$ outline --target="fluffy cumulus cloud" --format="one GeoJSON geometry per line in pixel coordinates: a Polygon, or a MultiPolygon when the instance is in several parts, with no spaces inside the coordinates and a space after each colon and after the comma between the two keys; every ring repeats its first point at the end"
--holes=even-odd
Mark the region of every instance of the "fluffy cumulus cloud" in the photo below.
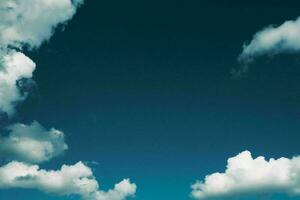
{"type": "Polygon", "coordinates": [[[228,159],[226,171],[222,173],[215,173],[206,176],[204,181],[197,181],[192,187],[192,196],[196,199],[222,198],[235,196],[271,193],[284,193],[294,195],[300,195],[300,156],[294,157],[290,159],[286,158],[273,159],[267,160],[261,156],[254,159],[249,151],[244,151],[236,156],[228,159]]]}
{"type": "Polygon", "coordinates": [[[124,179],[124,180],[116,184],[115,183],[114,189],[110,189],[109,191],[104,191],[98,190],[89,194],[89,195],[85,197],[86,199],[91,200],[122,200],[128,198],[126,197],[130,197],[134,196],[135,193],[137,188],[136,184],[132,183],[131,183],[129,179],[124,179]]]}
{"type": "MultiPolygon", "coordinates": [[[[10,162],[0,167],[0,188],[19,188],[38,189],[44,192],[60,195],[78,195],[84,199],[89,200],[122,200],[135,194],[137,186],[128,179],[125,179],[116,185],[113,189],[106,191],[100,189],[91,169],[80,161],[74,165],[64,165],[58,170],[47,170],[41,169],[36,163],[47,161],[63,153],[67,148],[65,141],[63,132],[53,129],[47,130],[37,122],[33,122],[32,124],[28,125],[18,123],[7,127],[7,132],[0,135],[0,155],[10,162]]],[[[26,98],[27,94],[20,90],[19,85],[20,81],[31,79],[33,75],[36,65],[33,61],[21,52],[24,47],[30,50],[39,46],[50,39],[55,29],[58,25],[63,25],[74,16],[78,7],[83,3],[83,0],[0,0],[0,112],[11,116],[14,114],[16,104],[26,98]]]]}
{"type": "Polygon", "coordinates": [[[53,33],[55,27],[59,24],[65,23],[72,18],[76,11],[77,7],[83,3],[83,0],[14,0],[0,0],[0,16],[1,20],[0,25],[0,43],[2,47],[12,46],[20,48],[25,45],[32,47],[37,47],[41,45],[43,41],[49,40],[53,33]]]}
{"type": "Polygon", "coordinates": [[[20,50],[25,46],[29,48],[37,48],[45,41],[49,40],[53,33],[56,26],[60,24],[64,24],[73,17],[77,9],[83,2],[83,0],[4,0],[0,0],[0,81],[0,110],[5,113],[11,116],[14,112],[14,107],[18,102],[23,100],[27,96],[21,94],[17,85],[17,82],[23,78],[32,78],[32,74],[35,68],[35,63],[23,54],[15,50],[20,50]]]}
{"type": "Polygon", "coordinates": [[[20,52],[11,51],[3,56],[0,62],[0,110],[11,116],[14,112],[16,103],[23,100],[26,96],[26,94],[22,94],[19,90],[17,85],[17,81],[26,78],[31,78],[36,66],[34,62],[22,53],[20,52]]]}
{"type": "Polygon", "coordinates": [[[115,185],[114,189],[110,190],[106,192],[99,189],[99,185],[93,175],[92,170],[81,162],[79,162],[74,165],[64,165],[58,170],[45,170],[39,169],[39,166],[26,164],[21,162],[14,161],[0,167],[0,188],[31,188],[38,189],[44,192],[59,195],[78,195],[87,200],[121,200],[129,196],[135,195],[136,185],[130,182],[130,180],[126,179],[115,185]]]}
{"type": "Polygon", "coordinates": [[[284,52],[294,52],[300,50],[300,18],[293,21],[285,21],[282,25],[278,26],[270,26],[262,30],[255,34],[251,42],[243,47],[243,51],[238,59],[242,62],[249,62],[256,58],[255,57],[267,54],[274,54],[284,52]]]}
{"type": "Polygon", "coordinates": [[[86,200],[122,200],[135,194],[137,188],[135,184],[131,183],[129,179],[125,179],[119,183],[111,190],[105,191],[99,189],[99,185],[93,174],[92,170],[87,166],[81,162],[74,165],[63,165],[60,170],[46,170],[40,169],[38,165],[30,164],[31,163],[38,163],[52,159],[52,158],[61,154],[68,148],[65,142],[63,132],[60,131],[53,128],[49,130],[47,130],[37,122],[33,122],[31,125],[19,124],[15,124],[8,127],[7,126],[8,134],[0,136],[0,155],[11,160],[19,160],[17,161],[12,161],[0,168],[0,189],[11,188],[20,188],[37,189],[47,193],[59,195],[77,195],[86,200]]]}
{"type": "Polygon", "coordinates": [[[39,163],[50,160],[50,159],[63,153],[68,147],[65,141],[63,132],[60,131],[53,128],[49,130],[47,130],[37,122],[33,122],[31,125],[19,124],[15,124],[7,128],[9,135],[0,137],[0,155],[8,158],[12,160],[17,160],[26,162],[31,163],[39,163]]]}

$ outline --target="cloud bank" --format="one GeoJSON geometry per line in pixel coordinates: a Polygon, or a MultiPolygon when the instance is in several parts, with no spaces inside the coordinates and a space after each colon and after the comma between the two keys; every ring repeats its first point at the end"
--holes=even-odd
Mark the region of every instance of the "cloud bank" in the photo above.
{"type": "Polygon", "coordinates": [[[254,159],[249,151],[244,151],[236,156],[228,159],[225,172],[221,173],[215,173],[206,176],[204,181],[198,181],[192,185],[192,190],[191,195],[196,199],[202,199],[221,198],[237,196],[274,193],[285,193],[291,195],[300,195],[300,156],[294,157],[290,159],[286,158],[273,159],[267,160],[261,156],[254,159]]]}
{"type": "Polygon", "coordinates": [[[256,33],[250,43],[246,45],[244,45],[243,50],[239,58],[240,62],[246,63],[250,62],[254,59],[259,56],[270,54],[275,54],[285,52],[295,52],[300,50],[300,17],[293,21],[285,21],[282,25],[278,26],[270,26],[256,33]]]}
{"type": "MultiPolygon", "coordinates": [[[[33,122],[32,124],[28,125],[17,123],[7,127],[8,135],[4,134],[0,134],[0,155],[10,162],[0,167],[0,188],[24,188],[37,189],[47,193],[62,195],[78,195],[84,199],[89,200],[122,200],[135,194],[137,186],[128,179],[125,179],[116,185],[113,189],[106,191],[100,190],[98,183],[89,167],[80,162],[74,165],[64,165],[58,170],[44,170],[35,164],[47,161],[63,153],[68,147],[65,142],[64,135],[61,131],[54,129],[47,130],[37,122],[33,122]]],[[[27,94],[21,91],[17,83],[23,79],[32,79],[36,65],[31,59],[21,52],[24,49],[30,50],[40,47],[44,42],[49,40],[53,34],[56,27],[60,25],[65,25],[74,15],[79,6],[83,4],[83,0],[0,0],[0,110],[1,114],[6,113],[9,117],[13,117],[16,105],[25,99],[27,94]]]]}
{"type": "Polygon", "coordinates": [[[63,152],[69,148],[65,142],[64,133],[60,131],[53,128],[48,131],[42,126],[38,122],[34,121],[31,125],[19,124],[15,124],[11,126],[7,127],[9,134],[8,136],[0,136],[0,155],[6,157],[11,160],[16,160],[25,162],[30,163],[40,163],[51,159],[63,153],[63,152]]]}

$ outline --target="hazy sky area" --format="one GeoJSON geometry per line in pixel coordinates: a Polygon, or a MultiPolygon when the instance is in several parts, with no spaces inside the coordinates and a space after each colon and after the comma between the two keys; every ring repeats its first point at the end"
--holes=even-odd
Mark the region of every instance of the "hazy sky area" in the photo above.
{"type": "Polygon", "coordinates": [[[0,166],[0,200],[159,200],[267,200],[300,200],[300,66],[300,3],[296,1],[249,1],[201,0],[161,1],[81,0],[0,0],[0,166]]]}

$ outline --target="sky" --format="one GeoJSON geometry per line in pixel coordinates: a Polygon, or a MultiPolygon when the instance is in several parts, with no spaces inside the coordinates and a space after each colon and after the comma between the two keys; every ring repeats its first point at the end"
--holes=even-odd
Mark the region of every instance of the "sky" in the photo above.
{"type": "Polygon", "coordinates": [[[252,1],[247,2],[223,0],[154,1],[40,0],[0,0],[0,108],[1,112],[0,155],[0,199],[27,200],[118,200],[129,199],[144,200],[235,199],[256,200],[263,199],[300,200],[300,159],[299,155],[300,107],[300,19],[300,3],[293,1],[252,1]]]}

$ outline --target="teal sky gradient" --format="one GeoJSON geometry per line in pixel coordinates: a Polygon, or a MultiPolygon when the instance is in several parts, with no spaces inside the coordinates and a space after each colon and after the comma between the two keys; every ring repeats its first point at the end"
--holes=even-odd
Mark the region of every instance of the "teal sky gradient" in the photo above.
{"type": "MultiPolygon", "coordinates": [[[[252,1],[247,3],[231,1],[109,1],[86,0],[85,4],[63,31],[57,31],[53,38],[39,49],[27,54],[39,65],[33,77],[38,86],[31,97],[19,107],[19,113],[15,120],[26,123],[36,119],[49,128],[55,127],[64,131],[69,148],[66,154],[40,166],[55,169],[64,163],[73,164],[80,160],[96,164],[90,164],[103,189],[108,189],[124,178],[131,178],[138,186],[135,200],[189,200],[190,184],[206,175],[218,171],[224,171],[227,158],[249,149],[255,156],[262,155],[277,158],[282,156],[291,157],[299,154],[300,108],[300,71],[298,54],[289,54],[261,59],[254,63],[249,72],[243,79],[235,80],[230,77],[230,70],[238,65],[237,57],[241,51],[243,43],[250,40],[255,32],[270,24],[279,24],[288,19],[293,19],[300,15],[300,3],[285,1],[252,1]]],[[[58,197],[31,190],[0,190],[0,199],[27,200],[58,200],[77,199],[77,197],[58,197]]],[[[300,198],[279,195],[274,197],[263,197],[278,200],[300,198]]]]}

